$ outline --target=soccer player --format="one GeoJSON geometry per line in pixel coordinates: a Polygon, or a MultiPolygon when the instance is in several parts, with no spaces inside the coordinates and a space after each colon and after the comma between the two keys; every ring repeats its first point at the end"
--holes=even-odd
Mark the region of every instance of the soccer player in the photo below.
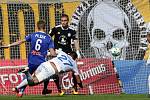
{"type": "Polygon", "coordinates": [[[61,16],[61,25],[56,26],[53,28],[52,29],[50,32],[51,37],[54,37],[54,45],[55,49],[59,49],[67,53],[71,52],[72,51],[71,42],[73,40],[77,55],[78,55],[78,58],[82,57],[81,56],[79,50],[79,44],[78,40],[76,36],[76,31],[69,28],[68,21],[69,23],[69,19],[68,15],[64,14],[61,16]]]}
{"type": "Polygon", "coordinates": [[[54,75],[58,75],[58,74],[70,71],[72,71],[75,76],[74,78],[76,78],[77,82],[77,83],[79,86],[79,87],[83,88],[82,82],[80,78],[78,69],[76,61],[77,57],[77,56],[76,52],[73,52],[73,51],[69,53],[69,55],[62,51],[59,51],[57,57],[52,58],[52,59],[45,62],[40,65],[33,74],[32,77],[28,70],[24,70],[23,73],[25,73],[25,74],[27,78],[28,84],[29,86],[33,86],[43,82],[48,79],[54,75]]]}
{"type": "MultiPolygon", "coordinates": [[[[44,20],[39,20],[37,23],[37,25],[38,31],[28,35],[28,36],[25,37],[25,39],[21,40],[18,41],[3,47],[8,47],[18,45],[24,43],[26,41],[31,43],[30,51],[28,57],[28,61],[29,73],[32,74],[33,74],[33,73],[37,68],[40,64],[46,61],[47,52],[49,51],[50,52],[52,56],[56,56],[56,54],[54,50],[54,44],[51,38],[48,34],[45,33],[45,28],[46,24],[44,20]]],[[[13,89],[13,91],[17,92],[17,96],[20,97],[24,96],[23,95],[23,93],[27,85],[27,81],[24,79],[20,84],[13,89]]],[[[46,94],[50,92],[51,91],[45,90],[44,89],[42,93],[46,94]]]]}
{"type": "MultiPolygon", "coordinates": [[[[62,14],[61,19],[61,25],[56,26],[53,28],[52,29],[50,32],[51,37],[54,37],[54,45],[55,49],[58,49],[64,51],[66,53],[70,53],[73,49],[71,44],[72,40],[74,43],[74,47],[76,50],[76,52],[78,56],[78,58],[81,58],[81,56],[79,51],[80,47],[79,49],[79,44],[78,40],[76,36],[76,31],[69,28],[68,22],[69,24],[69,19],[68,15],[64,14],[62,14]]],[[[58,93],[59,91],[60,95],[63,95],[64,93],[65,92],[61,91],[61,88],[59,84],[59,76],[56,75],[54,81],[55,82],[58,89],[58,93]]],[[[74,80],[75,85],[74,83],[75,91],[72,93],[77,94],[78,94],[76,86],[76,80],[74,80]]],[[[44,87],[46,90],[49,81],[47,81],[46,83],[45,81],[44,87]]],[[[74,78],[74,75],[73,76],[74,78]]]]}

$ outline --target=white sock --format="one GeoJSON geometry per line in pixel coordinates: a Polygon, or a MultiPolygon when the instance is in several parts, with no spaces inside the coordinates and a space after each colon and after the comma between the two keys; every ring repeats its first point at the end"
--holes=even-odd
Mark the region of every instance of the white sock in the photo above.
{"type": "Polygon", "coordinates": [[[17,86],[15,87],[18,89],[22,88],[24,86],[28,85],[28,83],[27,79],[25,79],[17,86]]]}

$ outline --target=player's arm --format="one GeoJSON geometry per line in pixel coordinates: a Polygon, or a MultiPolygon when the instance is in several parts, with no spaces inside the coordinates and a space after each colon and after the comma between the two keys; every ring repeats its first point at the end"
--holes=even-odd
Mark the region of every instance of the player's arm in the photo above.
{"type": "Polygon", "coordinates": [[[46,55],[50,56],[48,55],[55,56],[56,56],[56,53],[54,47],[54,43],[51,37],[49,39],[49,47],[48,54],[46,55]]]}
{"type": "Polygon", "coordinates": [[[53,29],[49,31],[49,34],[52,38],[56,33],[57,32],[55,27],[53,28],[51,28],[53,29]]]}
{"type": "Polygon", "coordinates": [[[80,57],[81,59],[80,50],[79,41],[76,35],[76,31],[73,31],[74,33],[73,37],[72,37],[74,44],[75,49],[79,59],[80,57]]]}
{"type": "Polygon", "coordinates": [[[19,45],[25,42],[25,41],[30,42],[31,40],[31,34],[30,34],[27,36],[22,40],[17,41],[11,44],[9,44],[2,47],[6,48],[10,48],[8,47],[19,45]]]}
{"type": "Polygon", "coordinates": [[[74,75],[76,82],[80,88],[83,88],[83,85],[81,79],[79,75],[74,75]]]}
{"type": "Polygon", "coordinates": [[[79,52],[80,48],[79,45],[79,41],[80,40],[76,39],[75,38],[74,43],[76,51],[78,50],[79,52]]]}
{"type": "Polygon", "coordinates": [[[54,57],[58,55],[56,53],[54,49],[55,48],[50,48],[47,55],[50,56],[48,55],[53,56],[54,56],[54,57]]]}
{"type": "Polygon", "coordinates": [[[0,47],[5,48],[10,48],[8,47],[19,45],[25,42],[27,40],[23,39],[25,40],[21,40],[14,42],[14,43],[2,46],[0,47]]]}
{"type": "Polygon", "coordinates": [[[78,55],[78,58],[81,58],[80,51],[79,42],[76,38],[74,41],[74,43],[75,47],[77,55],[78,55]]]}

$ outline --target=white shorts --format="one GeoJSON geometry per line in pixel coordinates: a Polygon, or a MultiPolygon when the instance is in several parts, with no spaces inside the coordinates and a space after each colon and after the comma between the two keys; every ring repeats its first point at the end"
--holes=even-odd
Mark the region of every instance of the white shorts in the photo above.
{"type": "Polygon", "coordinates": [[[49,61],[42,63],[37,69],[35,72],[35,76],[36,76],[39,82],[41,82],[49,78],[53,75],[55,74],[55,70],[54,69],[50,63],[49,61]]]}

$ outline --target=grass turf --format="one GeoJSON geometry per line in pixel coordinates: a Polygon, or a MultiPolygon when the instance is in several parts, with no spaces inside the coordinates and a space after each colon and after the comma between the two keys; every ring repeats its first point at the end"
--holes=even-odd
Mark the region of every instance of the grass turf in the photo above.
{"type": "Polygon", "coordinates": [[[150,100],[150,98],[148,98],[146,94],[138,94],[134,95],[128,94],[114,95],[110,94],[106,94],[104,95],[72,95],[56,96],[49,96],[51,95],[43,96],[39,95],[33,96],[24,96],[21,98],[17,98],[14,96],[4,96],[0,95],[0,100],[18,100],[16,99],[23,100],[150,100]]]}

